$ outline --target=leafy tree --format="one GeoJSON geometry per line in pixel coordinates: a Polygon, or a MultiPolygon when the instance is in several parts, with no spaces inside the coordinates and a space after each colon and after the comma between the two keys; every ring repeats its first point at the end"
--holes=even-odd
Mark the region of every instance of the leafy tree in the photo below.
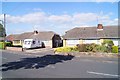
{"type": "Polygon", "coordinates": [[[0,24],[0,37],[4,37],[5,35],[5,30],[2,24],[0,24]]]}

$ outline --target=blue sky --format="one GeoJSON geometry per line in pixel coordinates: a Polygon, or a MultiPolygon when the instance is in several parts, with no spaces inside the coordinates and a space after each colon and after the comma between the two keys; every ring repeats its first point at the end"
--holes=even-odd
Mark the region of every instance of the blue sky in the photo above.
{"type": "MultiPolygon", "coordinates": [[[[118,19],[118,3],[116,2],[112,3],[114,2],[3,2],[2,5],[2,13],[4,13],[8,16],[6,16],[7,24],[6,26],[7,34],[14,34],[26,32],[30,32],[36,29],[40,31],[53,31],[59,34],[63,35],[65,32],[66,31],[75,27],[86,27],[95,26],[99,23],[101,23],[104,25],[117,25],[118,19]]],[[[0,19],[3,19],[2,15],[1,14],[0,19]]]]}

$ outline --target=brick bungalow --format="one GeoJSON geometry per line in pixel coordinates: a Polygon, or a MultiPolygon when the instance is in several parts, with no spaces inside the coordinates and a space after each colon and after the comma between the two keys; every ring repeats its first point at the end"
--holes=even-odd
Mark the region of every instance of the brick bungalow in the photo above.
{"type": "Polygon", "coordinates": [[[51,31],[43,31],[41,32],[35,31],[33,32],[26,32],[21,34],[11,35],[7,36],[6,39],[12,41],[14,46],[22,46],[23,40],[26,39],[38,39],[42,41],[44,43],[45,47],[48,47],[53,48],[61,46],[61,37],[57,34],[51,31]]]}
{"type": "Polygon", "coordinates": [[[98,26],[96,27],[77,27],[67,31],[63,37],[63,46],[75,46],[77,44],[85,44],[89,43],[87,44],[92,43],[100,44],[102,43],[104,39],[109,39],[113,40],[114,44],[114,45],[118,45],[118,39],[119,41],[118,34],[118,27],[116,26],[103,26],[102,24],[98,24],[98,26]]]}

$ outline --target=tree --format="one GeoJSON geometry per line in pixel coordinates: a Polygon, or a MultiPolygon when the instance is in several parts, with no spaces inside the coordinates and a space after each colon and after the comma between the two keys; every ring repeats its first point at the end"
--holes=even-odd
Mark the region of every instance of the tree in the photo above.
{"type": "Polygon", "coordinates": [[[5,37],[5,30],[2,24],[0,22],[0,37],[5,37]]]}

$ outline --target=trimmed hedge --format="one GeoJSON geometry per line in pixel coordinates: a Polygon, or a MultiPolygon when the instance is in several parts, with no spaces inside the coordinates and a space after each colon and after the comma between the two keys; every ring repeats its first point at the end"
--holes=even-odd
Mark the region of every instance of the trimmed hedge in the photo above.
{"type": "Polygon", "coordinates": [[[12,42],[5,42],[6,44],[6,46],[11,47],[12,46],[12,42]]]}
{"type": "Polygon", "coordinates": [[[118,53],[118,46],[112,46],[112,53],[118,53]]]}
{"type": "Polygon", "coordinates": [[[60,47],[55,49],[54,51],[57,52],[78,52],[78,50],[76,46],[74,47],[60,47]]]}
{"type": "Polygon", "coordinates": [[[5,49],[5,42],[0,42],[0,49],[5,49]]]}

